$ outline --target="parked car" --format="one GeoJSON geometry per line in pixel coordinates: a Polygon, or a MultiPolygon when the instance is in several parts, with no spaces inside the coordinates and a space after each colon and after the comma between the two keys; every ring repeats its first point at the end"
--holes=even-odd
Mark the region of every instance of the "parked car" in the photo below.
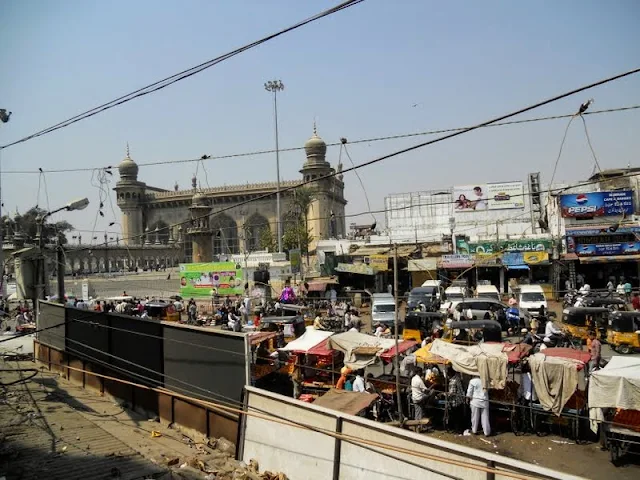
{"type": "Polygon", "coordinates": [[[437,311],[440,307],[440,301],[438,297],[438,287],[436,286],[419,287],[413,288],[408,295],[407,306],[409,311],[414,310],[419,308],[420,303],[424,304],[426,308],[426,311],[437,311]]]}
{"type": "Polygon", "coordinates": [[[486,299],[484,298],[492,299],[497,301],[501,301],[501,296],[497,288],[493,285],[477,285],[476,290],[476,298],[486,299]]]}
{"type": "Polygon", "coordinates": [[[444,289],[442,285],[442,280],[427,280],[420,286],[423,287],[436,288],[436,298],[441,302],[442,302],[443,292],[444,294],[444,289]]]}
{"type": "Polygon", "coordinates": [[[372,296],[371,316],[372,318],[372,324],[380,323],[388,325],[394,323],[396,307],[394,295],[386,293],[377,293],[372,296]]]}
{"type": "Polygon", "coordinates": [[[445,291],[445,301],[441,303],[440,311],[443,313],[447,313],[452,312],[455,308],[457,304],[466,299],[470,299],[470,295],[466,287],[462,286],[449,286],[445,291]]]}
{"type": "MultiPolygon", "coordinates": [[[[474,299],[466,299],[456,305],[455,310],[460,314],[455,316],[464,318],[465,313],[469,310],[471,310],[472,319],[482,320],[492,318],[492,313],[496,312],[497,319],[505,330],[508,326],[506,316],[506,310],[510,308],[506,303],[489,298],[476,298],[474,299]]],[[[525,325],[529,325],[531,317],[529,312],[519,309],[520,323],[525,325]]]]}

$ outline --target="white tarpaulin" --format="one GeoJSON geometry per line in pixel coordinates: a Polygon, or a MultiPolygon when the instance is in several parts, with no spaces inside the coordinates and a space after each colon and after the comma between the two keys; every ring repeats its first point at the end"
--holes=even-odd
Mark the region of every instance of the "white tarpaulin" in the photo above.
{"type": "Polygon", "coordinates": [[[330,331],[324,331],[315,329],[313,326],[308,326],[304,334],[297,339],[289,343],[284,347],[278,350],[285,351],[295,351],[306,352],[318,345],[334,333],[330,331]]]}
{"type": "Polygon", "coordinates": [[[355,370],[364,368],[377,362],[381,354],[395,346],[395,341],[392,339],[384,339],[373,336],[360,333],[356,331],[348,331],[344,333],[334,335],[329,338],[327,344],[328,348],[340,351],[344,353],[344,364],[348,367],[355,370]],[[365,348],[375,353],[361,353],[357,350],[365,348]]]}
{"type": "Polygon", "coordinates": [[[577,366],[582,363],[575,360],[561,357],[545,356],[544,353],[537,353],[527,358],[531,371],[532,381],[539,401],[545,410],[550,411],[559,416],[564,407],[576,390],[578,386],[578,374],[577,366]]]}
{"type": "Polygon", "coordinates": [[[502,351],[504,345],[500,344],[489,344],[485,343],[469,346],[457,345],[437,339],[433,343],[431,349],[431,353],[439,356],[451,361],[453,368],[458,372],[474,376],[479,376],[485,389],[504,389],[507,376],[507,368],[508,358],[507,354],[502,351]]]}
{"type": "Polygon", "coordinates": [[[640,358],[617,356],[613,356],[608,364],[602,369],[596,371],[591,375],[589,387],[589,408],[619,408],[627,410],[640,410],[640,358]]]}

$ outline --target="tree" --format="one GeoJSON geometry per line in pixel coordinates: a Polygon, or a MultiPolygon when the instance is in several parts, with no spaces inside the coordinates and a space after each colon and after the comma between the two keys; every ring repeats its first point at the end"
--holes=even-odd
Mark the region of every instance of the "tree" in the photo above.
{"type": "Polygon", "coordinates": [[[300,248],[302,254],[308,254],[308,248],[313,239],[313,238],[307,230],[304,223],[301,218],[296,218],[293,214],[290,218],[284,222],[283,245],[283,249],[288,252],[289,250],[300,248]]]}
{"type": "MultiPolygon", "coordinates": [[[[2,216],[0,228],[2,228],[3,238],[6,238],[19,232],[24,235],[27,242],[36,243],[38,224],[38,217],[44,216],[48,211],[37,207],[33,207],[22,215],[16,215],[13,219],[9,216],[2,216]]],[[[75,229],[72,225],[66,221],[60,221],[53,223],[47,222],[43,225],[42,234],[46,242],[51,242],[55,241],[57,233],[59,233],[63,244],[67,243],[66,233],[75,229]]]]}
{"type": "Polygon", "coordinates": [[[268,225],[262,228],[260,233],[259,244],[261,249],[266,250],[270,252],[275,251],[276,247],[275,241],[270,227],[268,225]]]}
{"type": "Polygon", "coordinates": [[[307,264],[308,262],[309,246],[314,238],[310,235],[308,225],[308,213],[311,205],[315,198],[315,193],[313,189],[308,187],[302,187],[294,190],[293,206],[295,211],[292,213],[297,224],[295,228],[295,233],[299,236],[296,240],[296,248],[299,246],[302,252],[307,255],[307,264]]]}

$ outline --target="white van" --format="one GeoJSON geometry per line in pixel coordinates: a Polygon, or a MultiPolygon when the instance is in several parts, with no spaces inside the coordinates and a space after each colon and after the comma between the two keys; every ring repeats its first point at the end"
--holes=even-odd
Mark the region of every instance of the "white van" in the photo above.
{"type": "Polygon", "coordinates": [[[478,285],[476,288],[476,298],[486,298],[494,300],[501,301],[501,296],[497,288],[493,285],[478,285]]]}
{"type": "Polygon", "coordinates": [[[542,307],[546,311],[548,307],[546,298],[543,290],[540,285],[521,285],[518,300],[520,309],[528,312],[533,316],[538,316],[542,307]]]}
{"type": "Polygon", "coordinates": [[[372,325],[379,323],[390,325],[394,324],[396,307],[394,296],[387,293],[372,294],[371,313],[372,325]]]}

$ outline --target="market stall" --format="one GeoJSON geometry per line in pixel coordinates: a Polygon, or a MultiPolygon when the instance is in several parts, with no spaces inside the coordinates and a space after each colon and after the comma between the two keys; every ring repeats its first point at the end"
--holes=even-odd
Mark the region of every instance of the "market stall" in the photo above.
{"type": "Polygon", "coordinates": [[[591,376],[589,387],[589,413],[592,420],[592,430],[597,431],[597,424],[603,420],[601,431],[605,445],[610,452],[610,457],[614,465],[619,465],[621,459],[630,449],[632,445],[640,445],[640,358],[614,356],[604,368],[594,372],[591,376]]]}
{"type": "Polygon", "coordinates": [[[328,408],[352,415],[364,415],[378,399],[378,394],[363,393],[333,389],[333,388],[313,402],[316,405],[328,408]]]}

